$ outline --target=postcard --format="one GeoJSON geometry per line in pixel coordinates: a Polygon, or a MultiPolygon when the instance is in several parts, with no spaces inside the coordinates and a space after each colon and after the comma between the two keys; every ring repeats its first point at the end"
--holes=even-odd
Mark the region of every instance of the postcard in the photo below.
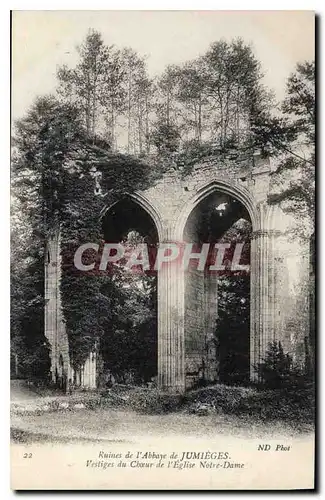
{"type": "Polygon", "coordinates": [[[12,11],[11,326],[11,488],[15,490],[311,490],[315,489],[315,146],[315,12],[309,11],[58,11],[12,11]]]}

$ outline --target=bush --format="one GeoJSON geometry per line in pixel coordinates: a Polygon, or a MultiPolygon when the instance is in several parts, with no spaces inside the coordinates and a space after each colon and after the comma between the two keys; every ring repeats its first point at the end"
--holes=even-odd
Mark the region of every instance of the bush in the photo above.
{"type": "Polygon", "coordinates": [[[284,353],[281,342],[272,341],[269,345],[264,360],[255,367],[263,387],[267,389],[287,389],[299,387],[304,387],[306,382],[304,374],[300,369],[294,367],[291,356],[287,353],[284,353]]]}
{"type": "Polygon", "coordinates": [[[200,405],[208,405],[218,414],[230,415],[258,422],[260,420],[267,422],[278,420],[284,422],[291,423],[295,426],[302,424],[313,424],[315,416],[315,406],[314,389],[313,385],[307,385],[302,388],[296,388],[292,391],[287,388],[281,390],[251,387],[239,387],[229,386],[222,384],[217,385],[202,389],[193,390],[187,393],[184,398],[184,409],[191,413],[197,409],[200,405]]]}
{"type": "Polygon", "coordinates": [[[174,412],[180,410],[183,402],[183,396],[175,394],[166,394],[162,393],[156,388],[139,387],[122,385],[116,385],[109,389],[101,392],[101,406],[108,407],[128,409],[146,414],[164,414],[174,412]]]}

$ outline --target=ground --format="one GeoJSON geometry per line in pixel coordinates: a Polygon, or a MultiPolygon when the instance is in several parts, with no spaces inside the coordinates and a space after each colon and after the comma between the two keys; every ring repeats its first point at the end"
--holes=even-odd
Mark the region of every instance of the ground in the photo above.
{"type": "MultiPolygon", "coordinates": [[[[81,489],[85,490],[140,489],[249,489],[273,488],[277,489],[312,488],[313,478],[314,436],[312,426],[303,422],[284,421],[277,418],[267,421],[254,410],[254,415],[245,413],[245,404],[254,400],[257,392],[250,388],[233,388],[220,385],[189,392],[184,399],[171,397],[146,388],[114,387],[103,394],[82,392],[67,396],[57,393],[14,385],[11,406],[11,438],[12,484],[17,489],[81,489]],[[191,458],[193,453],[221,455],[226,458],[202,460],[191,458]],[[147,456],[151,453],[164,455],[161,469],[157,457],[147,456]],[[266,443],[270,450],[266,454],[263,448],[266,443]],[[238,404],[242,404],[243,413],[238,412],[238,404]],[[142,467],[153,467],[152,473],[142,467]],[[279,447],[289,451],[285,452],[276,451],[279,447]]],[[[262,413],[263,407],[257,397],[258,412],[262,413]]]]}
{"type": "Polygon", "coordinates": [[[128,412],[104,409],[93,410],[85,409],[75,411],[73,415],[69,412],[56,412],[33,416],[13,417],[12,422],[13,436],[14,440],[26,442],[31,440],[36,441],[63,442],[72,441],[134,442],[143,437],[166,438],[186,437],[191,438],[211,438],[222,435],[229,435],[239,437],[250,437],[255,438],[269,436],[286,437],[295,435],[294,429],[278,424],[254,424],[236,417],[228,417],[224,415],[202,417],[194,415],[175,414],[161,415],[140,415],[135,412],[128,412]]]}
{"type": "MultiPolygon", "coordinates": [[[[238,415],[229,415],[221,410],[211,409],[200,414],[191,412],[199,404],[191,401],[178,408],[161,413],[155,409],[149,413],[141,408],[147,400],[140,400],[138,407],[134,404],[134,393],[126,390],[104,399],[106,405],[101,404],[102,399],[96,394],[79,393],[71,396],[52,394],[27,388],[24,383],[13,380],[11,394],[12,415],[11,419],[12,439],[17,442],[90,442],[133,442],[143,438],[202,438],[207,439],[219,436],[250,437],[255,439],[261,437],[294,436],[298,433],[311,434],[313,429],[311,425],[297,425],[276,420],[271,422],[256,418],[250,418],[248,414],[238,415]]],[[[148,393],[144,390],[135,392],[138,404],[139,397],[148,393]]],[[[206,392],[200,392],[206,396],[206,392]]]]}

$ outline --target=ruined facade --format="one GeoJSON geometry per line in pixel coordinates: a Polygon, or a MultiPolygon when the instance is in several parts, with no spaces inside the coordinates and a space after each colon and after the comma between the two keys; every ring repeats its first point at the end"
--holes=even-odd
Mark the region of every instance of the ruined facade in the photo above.
{"type": "MultiPolygon", "coordinates": [[[[186,241],[185,228],[190,215],[197,206],[214,192],[223,193],[230,196],[242,204],[249,216],[252,227],[250,270],[250,376],[253,381],[257,375],[253,367],[262,360],[269,342],[275,340],[281,341],[285,351],[290,353],[297,364],[304,364],[306,353],[306,336],[309,331],[309,304],[308,289],[310,264],[308,243],[293,239],[288,230],[292,221],[279,207],[268,205],[267,200],[270,189],[270,161],[256,155],[252,164],[241,166],[230,161],[220,164],[217,160],[209,160],[195,165],[191,174],[182,179],[178,170],[172,168],[148,190],[127,195],[149,215],[156,229],[159,243],[186,241]]],[[[214,318],[217,312],[217,279],[211,276],[187,274],[178,266],[164,265],[158,274],[158,386],[162,391],[181,392],[196,383],[203,369],[208,380],[217,380],[216,355],[211,340],[213,336],[214,318]]],[[[57,231],[48,241],[45,275],[45,333],[51,345],[52,375],[64,371],[68,379],[73,377],[69,359],[68,341],[61,310],[60,287],[60,236],[57,231]]],[[[96,370],[96,352],[92,352],[78,376],[79,385],[95,389],[97,383],[96,370]]]]}

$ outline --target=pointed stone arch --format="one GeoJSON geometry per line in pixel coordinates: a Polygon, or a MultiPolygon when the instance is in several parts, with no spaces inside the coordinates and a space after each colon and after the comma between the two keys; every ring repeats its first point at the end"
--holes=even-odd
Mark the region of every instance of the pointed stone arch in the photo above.
{"type": "Polygon", "coordinates": [[[183,208],[175,224],[174,230],[174,234],[176,241],[182,241],[184,229],[189,216],[198,204],[214,192],[217,191],[230,195],[234,198],[241,202],[248,212],[252,223],[253,231],[260,229],[260,219],[255,200],[247,189],[239,184],[227,182],[222,179],[215,180],[202,184],[191,197],[183,208]]]}
{"type": "MultiPolygon", "coordinates": [[[[195,207],[212,193],[218,191],[229,195],[241,202],[246,209],[250,217],[252,226],[251,257],[251,280],[250,347],[250,376],[252,380],[256,379],[255,365],[260,362],[268,343],[272,336],[272,331],[274,310],[269,307],[270,297],[274,296],[274,265],[273,236],[276,232],[275,228],[278,211],[276,207],[269,206],[266,202],[260,203],[256,201],[251,193],[243,186],[236,182],[228,182],[223,179],[216,179],[207,183],[202,183],[184,206],[175,222],[172,232],[174,239],[179,242],[183,241],[184,230],[188,219],[195,207]]],[[[185,298],[184,274],[179,270],[176,277],[169,274],[169,283],[163,289],[169,286],[168,300],[164,301],[166,312],[173,310],[177,311],[174,321],[170,321],[170,327],[166,329],[166,325],[161,336],[167,346],[162,365],[166,372],[161,375],[161,385],[181,390],[186,388],[185,371],[185,353],[184,330],[185,298]],[[172,356],[168,357],[168,352],[172,352],[172,356]]],[[[160,323],[164,325],[164,321],[161,317],[160,323]]]]}
{"type": "Polygon", "coordinates": [[[109,205],[108,205],[101,211],[100,216],[102,218],[116,205],[124,199],[128,199],[138,204],[151,218],[156,228],[158,237],[158,241],[162,241],[163,237],[163,225],[162,218],[159,212],[156,207],[152,204],[146,196],[140,193],[137,192],[133,193],[124,193],[123,197],[120,199],[109,205]]]}
{"type": "MultiPolygon", "coordinates": [[[[265,162],[256,163],[250,168],[236,164],[233,169],[228,165],[218,167],[213,159],[209,164],[201,166],[193,170],[193,174],[184,179],[175,172],[167,172],[163,177],[144,191],[132,193],[125,193],[114,203],[105,205],[100,215],[103,218],[108,211],[125,198],[133,201],[146,212],[156,230],[158,242],[182,242],[184,229],[188,218],[197,205],[215,191],[227,194],[241,203],[249,214],[253,230],[251,245],[251,343],[250,352],[252,366],[262,360],[269,341],[282,338],[289,322],[293,323],[297,314],[298,298],[302,304],[302,294],[291,300],[289,307],[286,302],[288,294],[285,290],[288,270],[286,266],[283,249],[287,248],[286,235],[287,216],[276,206],[268,204],[270,166],[265,162]]],[[[176,392],[183,392],[186,387],[185,367],[186,357],[184,342],[184,282],[180,270],[167,266],[158,275],[158,382],[160,390],[176,392]]],[[[60,242],[59,231],[55,238],[50,237],[48,243],[51,261],[45,263],[45,330],[52,347],[52,370],[57,365],[58,346],[68,345],[64,335],[64,325],[62,317],[59,288],[60,274],[60,242]]],[[[252,367],[251,380],[256,377],[252,367]]],[[[303,332],[301,325],[299,332],[303,332]]]]}

